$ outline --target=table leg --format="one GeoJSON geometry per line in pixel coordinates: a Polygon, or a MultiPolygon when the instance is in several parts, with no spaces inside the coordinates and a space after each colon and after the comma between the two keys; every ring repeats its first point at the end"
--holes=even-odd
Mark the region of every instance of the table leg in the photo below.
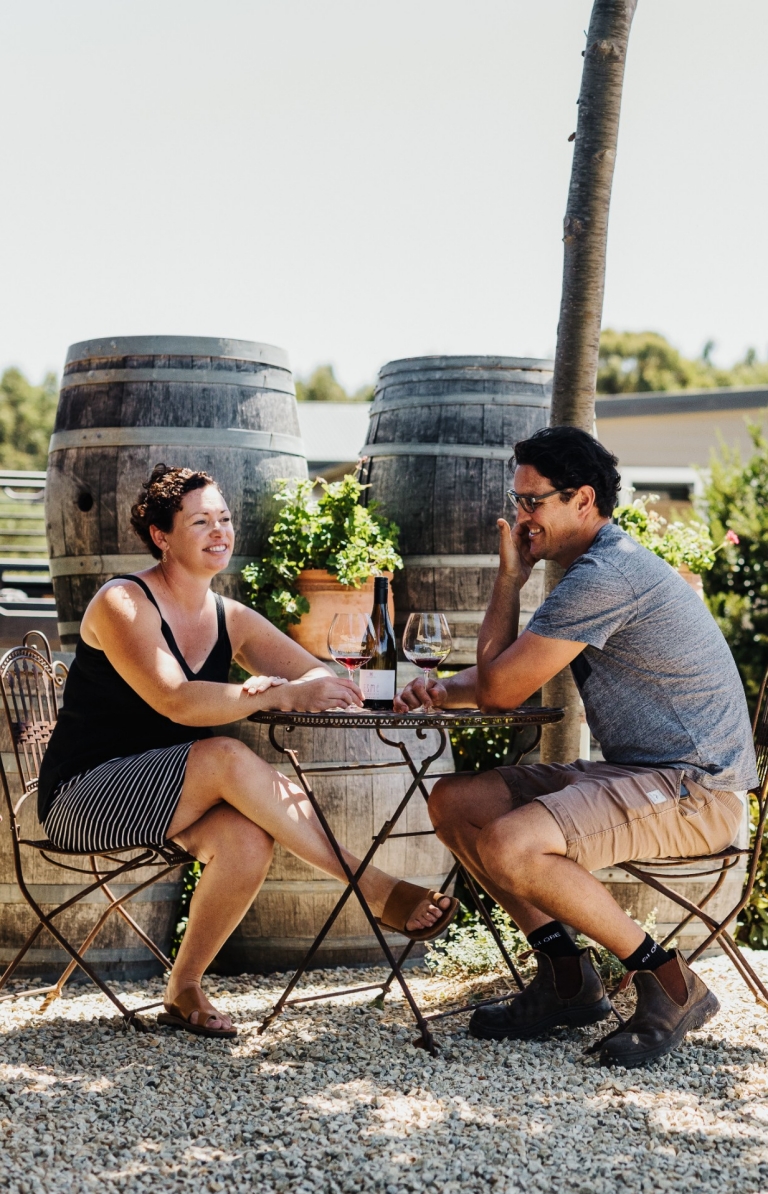
{"type": "Polygon", "coordinates": [[[359,880],[379,846],[384,842],[418,786],[434,758],[439,757],[445,747],[445,734],[440,730],[441,744],[438,752],[424,760],[395,813],[380,830],[357,871],[353,873],[349,867],[337,840],[317,799],[301,768],[297,752],[277,743],[271,725],[269,738],[275,748],[289,757],[297,777],[319,820],[348,882],[348,888],[342,895],[272,1011],[264,1020],[258,1030],[260,1034],[279,1016],[315,954],[349,897],[354,893],[404,994],[419,1028],[422,1044],[432,1055],[436,1055],[436,1046],[428,1026],[402,974],[400,959],[396,959],[359,886],[359,880]]]}
{"type": "MultiPolygon", "coordinates": [[[[509,953],[491,916],[482,899],[476,882],[463,865],[456,860],[456,865],[444,882],[444,886],[448,886],[459,870],[466,886],[472,896],[475,905],[514,979],[519,991],[524,990],[524,983],[509,953]]],[[[408,767],[416,779],[417,769],[404,742],[393,742],[383,737],[381,731],[377,731],[380,738],[389,745],[398,746],[408,767]]],[[[537,735],[535,741],[527,751],[518,753],[515,763],[538,744],[541,736],[541,727],[537,727],[537,735]]],[[[429,795],[421,779],[419,787],[428,804],[429,795]]],[[[441,750],[434,758],[440,757],[441,750]]]]}

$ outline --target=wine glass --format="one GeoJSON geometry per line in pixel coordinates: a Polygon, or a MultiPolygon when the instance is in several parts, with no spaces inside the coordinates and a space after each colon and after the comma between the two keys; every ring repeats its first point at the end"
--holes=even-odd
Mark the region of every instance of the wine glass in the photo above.
{"type": "Polygon", "coordinates": [[[403,639],[403,652],[407,659],[424,671],[425,686],[429,683],[430,670],[438,668],[451,652],[452,646],[451,636],[445,615],[437,612],[411,613],[406,624],[403,639]]]}
{"type": "Polygon", "coordinates": [[[328,633],[328,648],[332,657],[346,667],[351,681],[355,670],[371,659],[375,651],[376,637],[370,616],[360,612],[335,614],[328,633]]]}

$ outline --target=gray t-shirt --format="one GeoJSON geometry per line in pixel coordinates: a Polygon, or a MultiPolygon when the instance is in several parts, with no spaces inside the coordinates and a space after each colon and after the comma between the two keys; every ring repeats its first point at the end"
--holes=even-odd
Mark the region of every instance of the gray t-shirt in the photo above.
{"type": "Polygon", "coordinates": [[[726,641],[704,603],[672,567],[610,523],[603,526],[588,550],[571,565],[558,586],[535,612],[526,629],[541,636],[589,644],[570,665],[582,696],[589,727],[599,742],[606,761],[618,764],[662,765],[681,769],[706,788],[740,791],[758,783],[747,706],[740,678],[726,641]]]}

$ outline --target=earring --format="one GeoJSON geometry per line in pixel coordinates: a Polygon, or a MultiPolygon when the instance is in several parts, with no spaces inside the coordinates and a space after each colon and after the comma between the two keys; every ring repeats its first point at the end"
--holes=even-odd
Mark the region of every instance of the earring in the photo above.
{"type": "Polygon", "coordinates": [[[162,558],[161,562],[164,564],[168,563],[167,562],[167,550],[163,550],[162,558]]]}

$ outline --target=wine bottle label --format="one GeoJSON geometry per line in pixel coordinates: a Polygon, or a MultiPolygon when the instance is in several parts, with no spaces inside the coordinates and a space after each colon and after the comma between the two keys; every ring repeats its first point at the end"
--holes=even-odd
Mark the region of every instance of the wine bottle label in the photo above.
{"type": "Polygon", "coordinates": [[[392,670],[378,670],[361,668],[359,685],[365,700],[388,700],[393,699],[395,694],[396,672],[392,670]]]}

